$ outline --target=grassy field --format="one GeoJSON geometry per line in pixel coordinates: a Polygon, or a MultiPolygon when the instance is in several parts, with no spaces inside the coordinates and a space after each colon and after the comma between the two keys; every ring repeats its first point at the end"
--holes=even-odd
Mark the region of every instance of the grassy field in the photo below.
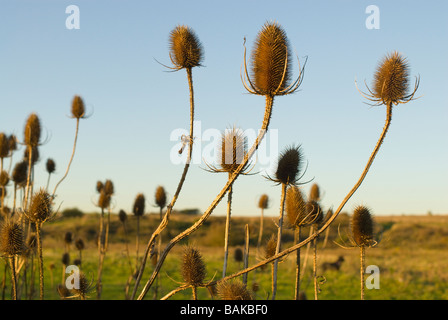
{"type": "MultiPolygon", "coordinates": [[[[448,262],[448,216],[408,216],[379,216],[375,218],[380,239],[378,247],[366,249],[366,265],[377,265],[380,271],[380,289],[365,290],[365,298],[390,300],[429,299],[433,300],[448,299],[448,273],[446,269],[448,262]]],[[[65,249],[64,236],[67,231],[72,232],[75,240],[82,237],[87,247],[82,251],[82,269],[95,286],[98,263],[98,255],[96,243],[96,233],[99,217],[93,213],[76,218],[61,218],[45,225],[43,232],[45,275],[45,299],[60,299],[56,288],[61,282],[63,270],[62,257],[65,249]]],[[[343,249],[333,242],[341,242],[347,230],[349,218],[346,214],[342,214],[330,228],[326,245],[323,249],[324,234],[318,240],[318,269],[317,274],[321,276],[319,299],[331,300],[346,299],[360,299],[360,290],[359,249],[343,249]],[[345,259],[340,270],[323,272],[321,266],[325,262],[332,262],[342,255],[345,259]]],[[[218,280],[222,275],[224,217],[211,217],[202,228],[173,248],[165,262],[159,275],[157,299],[159,299],[181,284],[180,265],[183,247],[188,243],[193,244],[201,251],[207,270],[206,280],[218,280]]],[[[111,215],[110,244],[105,260],[103,275],[103,291],[102,300],[125,299],[125,285],[131,272],[126,253],[126,239],[123,227],[116,215],[111,215]]],[[[250,225],[250,266],[260,259],[255,246],[258,233],[259,218],[232,217],[229,263],[227,275],[242,269],[242,263],[235,261],[233,255],[236,248],[243,248],[245,223],[250,225]]],[[[295,253],[282,260],[279,266],[279,272],[277,300],[291,300],[294,294],[295,253]]],[[[258,290],[253,293],[255,299],[268,299],[271,293],[271,264],[248,273],[248,287],[252,288],[254,283],[258,283],[258,290]]],[[[195,216],[181,215],[174,215],[163,235],[165,241],[190,225],[195,220],[195,216]]],[[[158,215],[146,214],[141,221],[140,255],[143,253],[146,243],[158,221],[158,215]]],[[[308,299],[314,299],[314,287],[312,277],[312,250],[310,250],[306,268],[303,272],[301,287],[308,299]]],[[[128,243],[132,263],[135,263],[135,224],[134,217],[128,216],[128,243]]],[[[276,231],[275,217],[265,217],[264,242],[276,231]]],[[[285,228],[283,249],[291,245],[294,238],[292,230],[285,228]]],[[[169,299],[191,299],[193,295],[190,288],[174,295],[169,299]]],[[[198,288],[198,299],[215,299],[206,288],[198,288]]],[[[79,257],[79,253],[73,244],[70,247],[71,261],[79,257]]],[[[142,283],[146,281],[151,273],[153,266],[148,265],[142,283]]],[[[156,298],[152,287],[145,299],[156,298]]],[[[38,299],[38,280],[36,275],[35,294],[34,299],[38,299]]],[[[302,263],[306,257],[306,248],[302,248],[301,253],[302,263]]],[[[96,293],[92,292],[89,299],[96,299],[96,293]]],[[[6,289],[6,299],[10,290],[6,289]]],[[[304,230],[303,234],[308,234],[308,230],[304,230]]]]}

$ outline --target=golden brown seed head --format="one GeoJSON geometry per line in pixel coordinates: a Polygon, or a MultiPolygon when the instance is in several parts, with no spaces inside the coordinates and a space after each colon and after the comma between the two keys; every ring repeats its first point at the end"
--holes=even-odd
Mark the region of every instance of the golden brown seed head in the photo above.
{"type": "MultiPolygon", "coordinates": [[[[31,147],[31,151],[32,155],[31,162],[32,165],[36,164],[40,157],[39,149],[38,146],[33,146],[35,147],[31,147]]],[[[30,148],[28,147],[27,147],[24,152],[24,161],[25,159],[28,164],[29,158],[30,148]]]]}
{"type": "Polygon", "coordinates": [[[5,133],[1,132],[0,135],[0,158],[4,158],[8,156],[9,152],[9,139],[7,135],[5,133]]]}
{"type": "Polygon", "coordinates": [[[309,220],[307,216],[306,207],[306,203],[299,188],[297,186],[293,186],[288,188],[286,198],[286,206],[285,208],[287,215],[288,220],[291,226],[298,227],[304,226],[308,224],[309,220]]]}
{"type": "Polygon", "coordinates": [[[97,192],[100,193],[104,186],[104,185],[101,181],[97,181],[96,188],[97,192]]]}
{"type": "Polygon", "coordinates": [[[75,241],[75,245],[77,249],[78,250],[83,250],[85,247],[84,241],[82,239],[78,239],[75,241]]]}
{"type": "Polygon", "coordinates": [[[23,253],[25,249],[24,238],[24,234],[22,228],[19,223],[9,221],[5,221],[2,225],[0,231],[0,245],[1,251],[4,256],[10,256],[19,255],[23,253]]]}
{"type": "Polygon", "coordinates": [[[125,223],[127,219],[127,215],[125,211],[121,209],[119,212],[119,214],[118,214],[120,222],[124,224],[125,223]]]}
{"type": "Polygon", "coordinates": [[[193,30],[190,27],[181,25],[176,27],[175,29],[171,31],[169,39],[170,51],[170,57],[176,69],[189,68],[200,66],[203,58],[203,49],[201,44],[193,30]]]}
{"type": "Polygon", "coordinates": [[[259,200],[258,207],[261,209],[267,209],[269,205],[269,198],[267,194],[263,194],[260,198],[259,200]]]}
{"type": "Polygon", "coordinates": [[[261,94],[273,96],[278,92],[288,87],[290,79],[291,69],[291,63],[289,45],[286,33],[278,23],[272,22],[267,22],[262,28],[257,37],[254,49],[252,53],[252,77],[254,85],[261,94]]]}
{"type": "Polygon", "coordinates": [[[232,173],[236,171],[236,170],[243,161],[248,151],[247,138],[242,130],[234,127],[225,131],[221,138],[220,153],[219,158],[219,165],[224,172],[232,173]]]}
{"type": "Polygon", "coordinates": [[[8,184],[10,179],[8,174],[4,169],[1,173],[0,171],[0,186],[4,187],[8,184]]]}
{"type": "Polygon", "coordinates": [[[114,194],[114,185],[112,181],[110,180],[106,180],[104,184],[104,190],[106,194],[110,195],[110,196],[114,194]]]}
{"type": "Polygon", "coordinates": [[[104,187],[102,190],[101,188],[100,194],[98,200],[98,207],[102,209],[107,209],[110,205],[111,199],[111,195],[110,195],[106,193],[104,187]]]}
{"type": "Polygon", "coordinates": [[[42,223],[49,219],[53,215],[52,202],[52,198],[50,194],[43,189],[41,189],[35,193],[31,199],[29,210],[29,218],[32,222],[37,224],[42,223]]]}
{"type": "Polygon", "coordinates": [[[303,157],[301,153],[301,149],[300,146],[292,146],[287,148],[280,156],[278,163],[277,170],[275,174],[277,181],[283,184],[295,184],[298,177],[297,177],[302,168],[303,157]]]}
{"type": "Polygon", "coordinates": [[[12,152],[16,150],[17,150],[17,137],[13,134],[11,134],[8,139],[9,141],[9,151],[12,152]]]}
{"type": "Polygon", "coordinates": [[[25,125],[24,134],[24,141],[25,145],[33,147],[37,147],[39,145],[41,133],[41,127],[39,118],[36,113],[32,113],[28,118],[25,125]]]}
{"type": "Polygon", "coordinates": [[[316,201],[312,200],[306,203],[306,212],[308,219],[311,224],[319,225],[322,221],[324,216],[323,215],[323,211],[319,204],[316,201]]]}
{"type": "Polygon", "coordinates": [[[222,281],[219,281],[217,285],[217,289],[219,297],[223,300],[252,300],[252,296],[244,283],[239,280],[226,280],[222,281]]]}
{"type": "Polygon", "coordinates": [[[53,159],[49,158],[50,159],[47,159],[46,165],[46,169],[49,174],[53,173],[55,170],[55,163],[53,159]]]}
{"type": "Polygon", "coordinates": [[[277,238],[275,234],[272,234],[266,245],[265,250],[265,257],[266,259],[271,257],[275,255],[277,244],[277,238]]]}
{"type": "Polygon", "coordinates": [[[75,95],[72,101],[71,111],[73,117],[78,119],[80,118],[84,118],[85,116],[85,108],[83,100],[80,96],[76,95],[75,95]]]}
{"type": "Polygon", "coordinates": [[[399,53],[395,51],[384,58],[378,67],[374,77],[373,92],[374,97],[381,100],[387,104],[392,103],[396,104],[401,101],[406,100],[406,96],[408,95],[409,85],[409,67],[405,57],[404,57],[399,53]]]}
{"type": "Polygon", "coordinates": [[[143,216],[145,208],[145,198],[143,194],[141,193],[137,195],[135,200],[134,203],[133,210],[133,214],[136,216],[143,216]]]}
{"type": "Polygon", "coordinates": [[[166,205],[167,199],[165,190],[163,186],[158,186],[155,193],[155,202],[159,208],[164,208],[166,205]]]}
{"type": "Polygon", "coordinates": [[[309,200],[318,201],[320,200],[320,189],[318,185],[318,184],[315,183],[311,186],[309,200]]]}
{"type": "Polygon", "coordinates": [[[184,250],[181,269],[182,276],[185,283],[189,285],[196,286],[200,286],[203,282],[205,278],[206,274],[206,268],[204,263],[202,257],[201,253],[196,249],[192,247],[188,246],[184,250]]]}
{"type": "Polygon", "coordinates": [[[17,186],[22,186],[27,183],[26,182],[27,178],[28,165],[26,161],[23,161],[16,163],[12,174],[12,178],[14,182],[17,186]]]}
{"type": "Polygon", "coordinates": [[[366,246],[370,246],[373,241],[373,222],[372,217],[370,211],[367,207],[363,206],[357,206],[354,211],[352,218],[351,225],[352,230],[353,238],[357,246],[361,247],[366,246]]]}

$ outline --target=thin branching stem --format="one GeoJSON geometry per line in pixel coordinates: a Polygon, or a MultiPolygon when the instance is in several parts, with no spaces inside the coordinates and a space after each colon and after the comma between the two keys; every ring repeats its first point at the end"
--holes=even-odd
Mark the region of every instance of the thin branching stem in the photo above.
{"type": "MultiPolygon", "coordinates": [[[[277,241],[276,252],[274,253],[278,254],[281,250],[281,241],[283,224],[284,208],[286,196],[286,193],[288,185],[284,183],[282,183],[281,203],[278,224],[278,230],[277,241]]],[[[273,273],[272,286],[272,300],[275,300],[276,296],[277,286],[277,281],[278,265],[279,261],[278,259],[274,261],[273,273]]]]}

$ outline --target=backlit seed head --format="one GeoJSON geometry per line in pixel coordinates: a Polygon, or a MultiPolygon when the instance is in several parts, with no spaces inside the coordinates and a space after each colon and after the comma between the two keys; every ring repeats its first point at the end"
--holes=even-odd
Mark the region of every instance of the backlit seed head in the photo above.
{"type": "MultiPolygon", "coordinates": [[[[32,147],[31,148],[32,157],[31,160],[31,164],[34,165],[39,161],[40,155],[38,146],[34,146],[32,147]]],[[[28,164],[29,158],[30,148],[28,147],[27,147],[24,152],[24,161],[25,159],[28,164]]]]}
{"type": "Polygon", "coordinates": [[[219,281],[217,285],[217,290],[219,297],[223,300],[251,300],[253,299],[251,294],[244,283],[240,280],[236,280],[232,279],[233,280],[229,280],[219,281]]]}
{"type": "Polygon", "coordinates": [[[280,155],[277,168],[275,175],[275,181],[284,184],[295,184],[297,181],[298,177],[297,177],[302,168],[303,159],[303,155],[301,154],[301,150],[300,146],[290,146],[280,155]]]}
{"type": "Polygon", "coordinates": [[[9,151],[12,152],[16,150],[17,150],[17,137],[13,134],[11,134],[8,139],[9,143],[9,151]]]}
{"type": "Polygon", "coordinates": [[[272,234],[265,246],[265,258],[269,258],[275,255],[277,244],[277,238],[275,234],[272,234]]]}
{"type": "Polygon", "coordinates": [[[171,31],[169,39],[170,53],[170,57],[176,69],[189,68],[200,66],[203,58],[203,49],[201,44],[193,30],[189,26],[180,25],[171,31]]]}
{"type": "Polygon", "coordinates": [[[0,228],[0,247],[1,251],[4,256],[10,256],[19,255],[23,253],[25,249],[24,239],[24,235],[23,230],[20,224],[15,222],[9,221],[4,221],[0,228]]]}
{"type": "Polygon", "coordinates": [[[141,216],[144,214],[145,206],[145,198],[143,194],[141,193],[137,195],[134,202],[133,210],[133,214],[136,216],[141,216]]]}
{"type": "Polygon", "coordinates": [[[111,200],[111,195],[110,195],[106,193],[104,188],[102,188],[98,200],[98,207],[102,209],[106,209],[110,206],[111,200]]]}
{"type": "Polygon", "coordinates": [[[353,238],[357,246],[361,247],[366,246],[370,246],[373,242],[373,220],[370,211],[367,207],[363,206],[357,206],[354,211],[352,218],[351,225],[352,230],[353,238]]]}
{"type": "Polygon", "coordinates": [[[78,271],[78,277],[73,277],[73,281],[73,283],[75,279],[79,280],[78,284],[72,283],[73,287],[71,290],[75,297],[80,297],[81,299],[85,299],[89,293],[93,291],[94,290],[93,281],[89,281],[86,276],[83,272],[78,271]]]}
{"type": "Polygon", "coordinates": [[[306,213],[310,223],[313,224],[318,225],[322,222],[324,217],[322,208],[320,206],[316,201],[312,200],[306,203],[306,213]]]}
{"type": "Polygon", "coordinates": [[[205,278],[206,274],[206,268],[204,263],[202,257],[201,253],[196,249],[190,246],[184,248],[182,261],[181,272],[183,279],[186,284],[196,286],[200,286],[203,282],[205,278]]]}
{"type": "Polygon", "coordinates": [[[85,116],[85,108],[83,100],[80,96],[76,95],[75,95],[72,101],[71,111],[73,117],[78,119],[80,118],[84,118],[85,116]]]}
{"type": "Polygon", "coordinates": [[[22,161],[17,163],[16,163],[12,174],[12,178],[14,182],[17,186],[22,186],[26,184],[27,177],[28,165],[26,161],[22,161]]]}
{"type": "Polygon", "coordinates": [[[125,211],[121,209],[118,214],[120,222],[124,224],[125,223],[127,219],[127,215],[125,211]]]}
{"type": "Polygon", "coordinates": [[[97,192],[100,193],[104,186],[104,185],[101,181],[97,181],[96,188],[97,192]]]}
{"type": "Polygon", "coordinates": [[[30,220],[34,223],[42,223],[49,219],[53,215],[52,202],[52,198],[50,194],[43,189],[41,189],[35,193],[31,199],[28,216],[30,220]]]}
{"type": "Polygon", "coordinates": [[[53,173],[55,170],[55,163],[53,159],[49,158],[50,159],[47,159],[46,165],[46,169],[49,174],[53,173]]]}
{"type": "Polygon", "coordinates": [[[319,201],[320,199],[320,189],[318,185],[319,184],[314,183],[311,187],[310,191],[309,200],[319,201]]]}
{"type": "Polygon", "coordinates": [[[9,141],[8,137],[5,133],[1,132],[0,135],[0,158],[4,158],[8,156],[9,152],[9,141]]]}
{"type": "Polygon", "coordinates": [[[112,181],[108,179],[108,180],[105,181],[104,186],[104,190],[106,194],[110,195],[110,196],[114,194],[114,185],[112,181]]]}
{"type": "Polygon", "coordinates": [[[263,194],[260,198],[258,203],[258,207],[261,209],[267,209],[269,205],[269,198],[267,194],[263,194]]]}
{"type": "Polygon", "coordinates": [[[159,208],[163,208],[166,206],[167,198],[165,190],[163,186],[158,186],[155,193],[155,202],[159,208]]]}
{"type": "Polygon", "coordinates": [[[252,77],[254,86],[261,94],[274,96],[278,92],[288,87],[291,75],[291,62],[289,45],[286,33],[278,23],[274,22],[266,22],[256,39],[255,46],[252,53],[252,77]]]}
{"type": "Polygon", "coordinates": [[[287,215],[288,220],[291,226],[298,227],[304,226],[308,225],[310,221],[306,209],[306,203],[300,190],[297,186],[293,186],[288,188],[286,196],[286,204],[285,208],[287,215]]]}
{"type": "Polygon", "coordinates": [[[25,145],[33,147],[37,147],[39,145],[41,133],[41,126],[39,118],[36,113],[32,113],[28,118],[25,125],[24,134],[24,141],[25,145]]]}
{"type": "Polygon", "coordinates": [[[373,90],[374,97],[381,100],[386,104],[391,103],[397,104],[399,102],[407,99],[409,88],[409,67],[405,57],[404,57],[399,53],[395,51],[385,56],[378,67],[374,77],[373,90]]]}
{"type": "Polygon", "coordinates": [[[241,163],[243,163],[245,157],[248,151],[247,138],[242,130],[234,127],[232,129],[228,129],[222,134],[220,147],[219,160],[219,166],[221,167],[221,171],[231,173],[235,172],[241,163]]]}

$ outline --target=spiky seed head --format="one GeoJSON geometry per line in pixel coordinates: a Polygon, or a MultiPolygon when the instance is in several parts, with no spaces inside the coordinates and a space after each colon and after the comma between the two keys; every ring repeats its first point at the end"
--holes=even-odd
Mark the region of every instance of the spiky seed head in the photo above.
{"type": "Polygon", "coordinates": [[[351,225],[352,230],[353,238],[357,246],[361,247],[366,246],[371,246],[373,239],[373,220],[370,211],[367,207],[360,205],[355,208],[352,218],[351,225]]]}
{"type": "Polygon", "coordinates": [[[112,181],[108,179],[107,179],[104,184],[104,189],[106,193],[106,194],[111,195],[115,194],[114,193],[114,185],[112,181]]]}
{"type": "Polygon", "coordinates": [[[67,244],[71,244],[73,241],[73,236],[71,232],[66,232],[64,238],[64,242],[67,244]]]}
{"type": "Polygon", "coordinates": [[[143,194],[141,193],[139,193],[136,197],[134,203],[133,210],[133,214],[136,216],[143,216],[145,208],[145,198],[143,194]]]}
{"type": "Polygon", "coordinates": [[[31,221],[36,224],[45,222],[47,220],[51,217],[53,213],[52,204],[52,197],[49,193],[44,190],[46,189],[41,189],[32,196],[29,208],[29,212],[28,216],[31,221]]]}
{"type": "Polygon", "coordinates": [[[296,227],[306,226],[309,222],[306,211],[306,202],[303,197],[302,193],[297,186],[293,186],[288,188],[286,196],[286,204],[285,209],[287,214],[287,218],[291,226],[296,227]]]}
{"type": "Polygon", "coordinates": [[[4,256],[10,256],[19,255],[23,253],[25,249],[24,235],[23,230],[20,224],[16,222],[8,221],[4,221],[1,226],[0,233],[0,245],[1,251],[4,256]]]}
{"type": "Polygon", "coordinates": [[[82,239],[78,239],[75,241],[75,245],[77,249],[78,250],[84,250],[85,246],[84,241],[82,239]]]}
{"type": "Polygon", "coordinates": [[[74,282],[76,278],[79,280],[79,284],[72,283],[73,287],[72,292],[77,296],[81,297],[81,299],[85,299],[89,293],[93,291],[94,286],[92,285],[92,281],[89,281],[86,276],[83,272],[77,271],[79,272],[78,277],[74,277],[72,281],[74,282]]]}
{"type": "Polygon", "coordinates": [[[194,31],[188,26],[181,25],[177,26],[171,31],[169,39],[170,53],[170,57],[173,63],[177,69],[188,68],[186,69],[195,67],[200,66],[203,59],[203,49],[201,44],[194,31]]]}
{"type": "Polygon", "coordinates": [[[14,182],[17,186],[22,186],[26,184],[28,168],[28,164],[25,160],[15,164],[14,169],[12,174],[12,178],[14,182]]]}
{"type": "Polygon", "coordinates": [[[37,147],[39,145],[41,133],[41,126],[39,117],[34,113],[32,113],[28,118],[25,125],[24,134],[24,141],[25,145],[33,147],[37,147]]]}
{"type": "Polygon", "coordinates": [[[319,204],[315,201],[311,200],[306,203],[306,212],[308,219],[311,224],[318,225],[322,222],[324,216],[323,215],[323,211],[319,204]]]}
{"type": "Polygon", "coordinates": [[[9,143],[9,151],[12,152],[16,150],[17,150],[17,137],[13,134],[11,134],[8,139],[9,143]]]}
{"type": "Polygon", "coordinates": [[[66,266],[70,264],[70,257],[69,253],[63,253],[61,261],[62,261],[62,264],[66,266]]]}
{"type": "Polygon", "coordinates": [[[1,186],[5,187],[9,182],[10,178],[9,177],[8,172],[7,172],[4,170],[0,172],[0,186],[1,186]]]}
{"type": "Polygon", "coordinates": [[[37,249],[37,239],[35,234],[32,234],[28,237],[27,244],[28,253],[35,253],[37,249]]]}
{"type": "Polygon", "coordinates": [[[156,188],[155,197],[155,202],[159,208],[163,208],[166,206],[167,198],[165,190],[163,186],[159,186],[156,188]]]}
{"type": "Polygon", "coordinates": [[[100,193],[104,186],[104,185],[101,181],[97,181],[96,188],[97,192],[100,193]]]}
{"type": "Polygon", "coordinates": [[[385,56],[379,65],[374,76],[373,91],[374,97],[381,100],[387,104],[392,103],[396,104],[401,101],[406,99],[409,88],[409,67],[406,58],[396,51],[385,56]]]}
{"type": "Polygon", "coordinates": [[[1,132],[0,135],[0,158],[4,158],[8,156],[9,152],[9,141],[8,137],[5,133],[1,132]]]}
{"type": "Polygon", "coordinates": [[[85,108],[83,99],[80,96],[76,95],[75,95],[72,101],[71,109],[72,115],[73,117],[78,119],[80,118],[84,118],[85,116],[85,108]]]}
{"type": "Polygon", "coordinates": [[[260,209],[267,209],[269,205],[269,198],[267,194],[262,194],[259,199],[258,206],[260,209]]]}
{"type": "Polygon", "coordinates": [[[319,201],[320,199],[320,189],[317,183],[314,183],[311,187],[310,191],[309,200],[319,201]]]}
{"type": "Polygon", "coordinates": [[[265,258],[269,258],[275,255],[277,244],[277,238],[275,234],[272,234],[268,241],[267,242],[265,248],[265,258]]]}
{"type": "Polygon", "coordinates": [[[46,169],[49,174],[53,173],[55,170],[55,163],[53,159],[49,158],[50,159],[47,159],[46,165],[46,169]]]}
{"type": "Polygon", "coordinates": [[[240,248],[236,248],[234,252],[234,258],[236,262],[242,262],[243,260],[243,255],[244,257],[243,250],[240,248]]]}
{"type": "Polygon", "coordinates": [[[289,44],[285,31],[277,22],[266,22],[258,34],[255,42],[255,46],[252,53],[252,75],[253,83],[256,88],[261,94],[266,95],[273,96],[280,90],[287,88],[289,84],[291,76],[291,62],[289,44]]]}
{"type": "Polygon", "coordinates": [[[76,258],[73,262],[74,265],[79,266],[80,266],[82,261],[80,260],[82,259],[76,258]]]}
{"type": "Polygon", "coordinates": [[[224,172],[232,173],[236,171],[236,170],[243,161],[248,151],[247,138],[242,130],[238,128],[233,127],[232,129],[228,129],[222,134],[221,138],[221,142],[219,150],[219,165],[224,172]]]}
{"type": "Polygon", "coordinates": [[[219,281],[217,285],[217,290],[219,297],[223,300],[252,300],[252,296],[244,283],[240,279],[236,280],[232,279],[233,280],[229,280],[219,281]]]}
{"type": "Polygon", "coordinates": [[[102,209],[106,209],[110,206],[111,200],[111,195],[110,195],[105,192],[105,188],[102,188],[98,200],[98,207],[102,209]]]}
{"type": "Polygon", "coordinates": [[[279,158],[277,169],[275,175],[277,181],[283,184],[295,184],[299,173],[302,169],[303,157],[301,153],[301,146],[292,146],[286,148],[281,154],[279,158]]]}
{"type": "Polygon", "coordinates": [[[122,209],[121,208],[118,214],[120,222],[124,224],[125,223],[127,219],[127,215],[125,211],[122,209]]]}
{"type": "MultiPolygon", "coordinates": [[[[31,160],[31,164],[33,165],[36,164],[40,157],[40,154],[38,146],[33,146],[31,149],[32,156],[31,160]]],[[[24,161],[25,159],[27,163],[29,162],[29,158],[30,148],[26,148],[24,151],[24,161]]]]}
{"type": "Polygon", "coordinates": [[[181,272],[184,282],[189,285],[196,286],[200,286],[203,282],[205,278],[206,274],[206,269],[201,253],[195,248],[187,245],[184,249],[181,268],[181,272]]]}

